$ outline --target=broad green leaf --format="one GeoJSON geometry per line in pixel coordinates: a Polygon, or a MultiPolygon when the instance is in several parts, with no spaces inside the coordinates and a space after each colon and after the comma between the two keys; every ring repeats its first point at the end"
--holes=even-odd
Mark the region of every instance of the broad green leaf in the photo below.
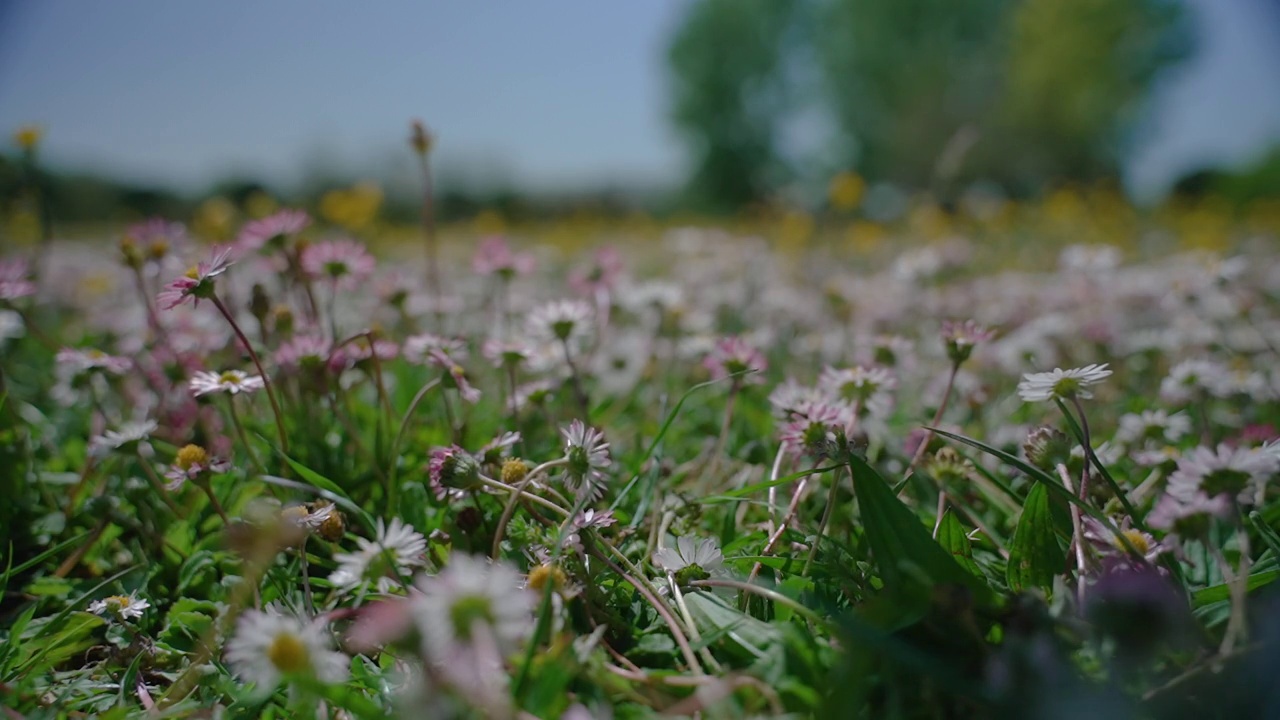
{"type": "Polygon", "coordinates": [[[1029,587],[1050,588],[1054,577],[1065,570],[1066,555],[1058,540],[1050,505],[1049,495],[1043,484],[1036,484],[1029,492],[1011,544],[1006,577],[1010,587],[1017,592],[1029,587]]]}
{"type": "MultiPolygon", "coordinates": [[[[1217,602],[1227,601],[1230,597],[1230,589],[1227,584],[1223,583],[1201,589],[1192,594],[1193,607],[1198,608],[1217,602]]],[[[1248,580],[1247,587],[1249,591],[1271,584],[1280,578],[1280,570],[1275,569],[1251,574],[1248,580]]]]}
{"type": "Polygon", "coordinates": [[[979,577],[983,577],[981,571],[973,559],[971,542],[960,522],[951,511],[946,511],[938,531],[938,543],[945,549],[950,552],[957,563],[970,572],[979,577]]]}
{"type": "Polygon", "coordinates": [[[757,659],[766,657],[772,647],[776,646],[781,640],[781,634],[777,627],[741,612],[715,593],[696,591],[684,593],[684,599],[704,641],[720,636],[726,637],[732,646],[757,659]]]}
{"type": "Polygon", "coordinates": [[[866,540],[869,544],[886,589],[905,590],[925,584],[954,584],[969,587],[984,602],[991,601],[991,592],[987,584],[960,566],[947,550],[935,542],[919,517],[899,500],[876,470],[859,457],[851,456],[850,463],[854,473],[854,486],[866,540]]]}

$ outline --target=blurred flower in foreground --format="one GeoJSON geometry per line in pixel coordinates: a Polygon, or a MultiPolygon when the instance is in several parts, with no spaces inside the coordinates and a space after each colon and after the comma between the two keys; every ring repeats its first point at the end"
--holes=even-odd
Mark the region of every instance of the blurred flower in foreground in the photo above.
{"type": "Polygon", "coordinates": [[[237,675],[246,682],[256,683],[260,692],[269,692],[291,676],[309,677],[324,683],[339,683],[348,678],[349,660],[346,655],[330,649],[330,641],[322,625],[269,609],[265,611],[247,610],[241,618],[235,634],[227,644],[226,659],[237,675]]]}

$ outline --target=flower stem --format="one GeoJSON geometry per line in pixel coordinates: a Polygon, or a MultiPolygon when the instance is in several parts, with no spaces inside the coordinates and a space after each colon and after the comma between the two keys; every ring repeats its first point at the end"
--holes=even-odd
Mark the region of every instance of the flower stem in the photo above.
{"type": "MultiPolygon", "coordinates": [[[[816,557],[820,541],[824,537],[834,511],[839,485],[839,474],[833,473],[831,479],[831,484],[828,494],[827,500],[817,533],[811,546],[801,573],[802,577],[807,577],[811,566],[816,557]]],[[[853,471],[850,465],[849,470],[851,481],[853,480],[853,471]]]]}
{"type": "Polygon", "coordinates": [[[215,293],[211,298],[214,305],[228,322],[239,340],[245,347],[260,376],[263,380],[265,390],[271,405],[274,414],[282,452],[288,452],[288,441],[281,410],[274,391],[273,383],[264,369],[258,355],[229,310],[215,293]]]}
{"type": "Polygon", "coordinates": [[[590,409],[588,397],[583,386],[581,376],[574,360],[566,338],[561,338],[561,344],[566,362],[570,370],[571,382],[575,397],[580,407],[583,421],[589,422],[590,409]]]}

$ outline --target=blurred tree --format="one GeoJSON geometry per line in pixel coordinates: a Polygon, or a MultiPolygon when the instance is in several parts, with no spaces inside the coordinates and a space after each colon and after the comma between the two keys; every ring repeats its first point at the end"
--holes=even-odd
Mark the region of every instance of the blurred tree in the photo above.
{"type": "Polygon", "coordinates": [[[1142,128],[1143,105],[1159,72],[1189,54],[1191,43],[1182,5],[1175,0],[817,0],[791,2],[702,0],[691,5],[669,48],[675,123],[689,140],[696,160],[688,191],[705,208],[736,209],[764,197],[790,179],[779,150],[798,105],[796,77],[818,76],[816,96],[833,121],[836,135],[817,161],[857,172],[871,181],[889,180],[914,189],[930,189],[944,201],[969,180],[995,181],[1017,195],[1032,194],[1051,183],[1116,177],[1130,137],[1142,128]]]}
{"type": "Polygon", "coordinates": [[[1168,0],[974,0],[958,3],[947,0],[827,0],[821,14],[819,45],[833,111],[858,168],[872,178],[894,180],[914,187],[937,186],[956,177],[992,179],[1020,193],[1034,190],[1051,180],[1092,180],[1116,175],[1128,135],[1138,126],[1143,104],[1159,71],[1189,54],[1190,44],[1181,5],[1168,0]]]}
{"type": "Polygon", "coordinates": [[[762,199],[770,189],[778,185],[783,174],[778,151],[779,135],[785,114],[786,94],[785,69],[786,51],[796,4],[771,0],[703,0],[690,6],[669,48],[668,61],[673,89],[673,120],[692,148],[696,163],[688,186],[688,197],[695,206],[712,211],[734,210],[762,199]]]}

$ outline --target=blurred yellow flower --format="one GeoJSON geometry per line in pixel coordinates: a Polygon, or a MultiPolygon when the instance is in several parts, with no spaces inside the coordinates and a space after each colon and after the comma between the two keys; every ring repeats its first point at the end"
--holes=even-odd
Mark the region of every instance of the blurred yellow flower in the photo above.
{"type": "Polygon", "coordinates": [[[197,235],[210,241],[217,242],[229,240],[232,234],[232,228],[236,215],[236,208],[230,200],[224,197],[216,196],[205,201],[197,208],[192,223],[192,229],[197,235]]]}
{"type": "Polygon", "coordinates": [[[829,183],[828,196],[831,206],[837,210],[845,212],[855,209],[859,205],[865,190],[865,182],[858,174],[851,172],[843,172],[833,177],[829,183]]]}
{"type": "Polygon", "coordinates": [[[351,231],[357,231],[368,227],[375,219],[381,207],[384,197],[381,188],[373,181],[363,181],[349,188],[334,190],[326,193],[320,200],[320,214],[325,220],[351,231]]]}
{"type": "Polygon", "coordinates": [[[43,129],[36,125],[26,125],[17,129],[13,135],[13,141],[22,151],[31,151],[38,145],[43,135],[43,129]]]}
{"type": "Polygon", "coordinates": [[[251,218],[261,218],[271,214],[279,208],[279,203],[269,194],[263,191],[256,191],[246,198],[244,204],[244,208],[247,215],[251,218]]]}
{"type": "Polygon", "coordinates": [[[802,250],[807,244],[814,231],[814,222],[811,216],[805,213],[797,211],[792,211],[783,216],[778,231],[778,249],[784,252],[797,252],[802,250]]]}
{"type": "Polygon", "coordinates": [[[476,215],[472,222],[473,231],[478,235],[483,236],[505,233],[507,225],[505,221],[500,214],[492,210],[485,210],[476,215]]]}
{"type": "Polygon", "coordinates": [[[868,221],[859,221],[852,224],[846,232],[846,240],[854,252],[858,254],[868,254],[874,252],[882,243],[886,235],[885,229],[879,224],[868,221]]]}

